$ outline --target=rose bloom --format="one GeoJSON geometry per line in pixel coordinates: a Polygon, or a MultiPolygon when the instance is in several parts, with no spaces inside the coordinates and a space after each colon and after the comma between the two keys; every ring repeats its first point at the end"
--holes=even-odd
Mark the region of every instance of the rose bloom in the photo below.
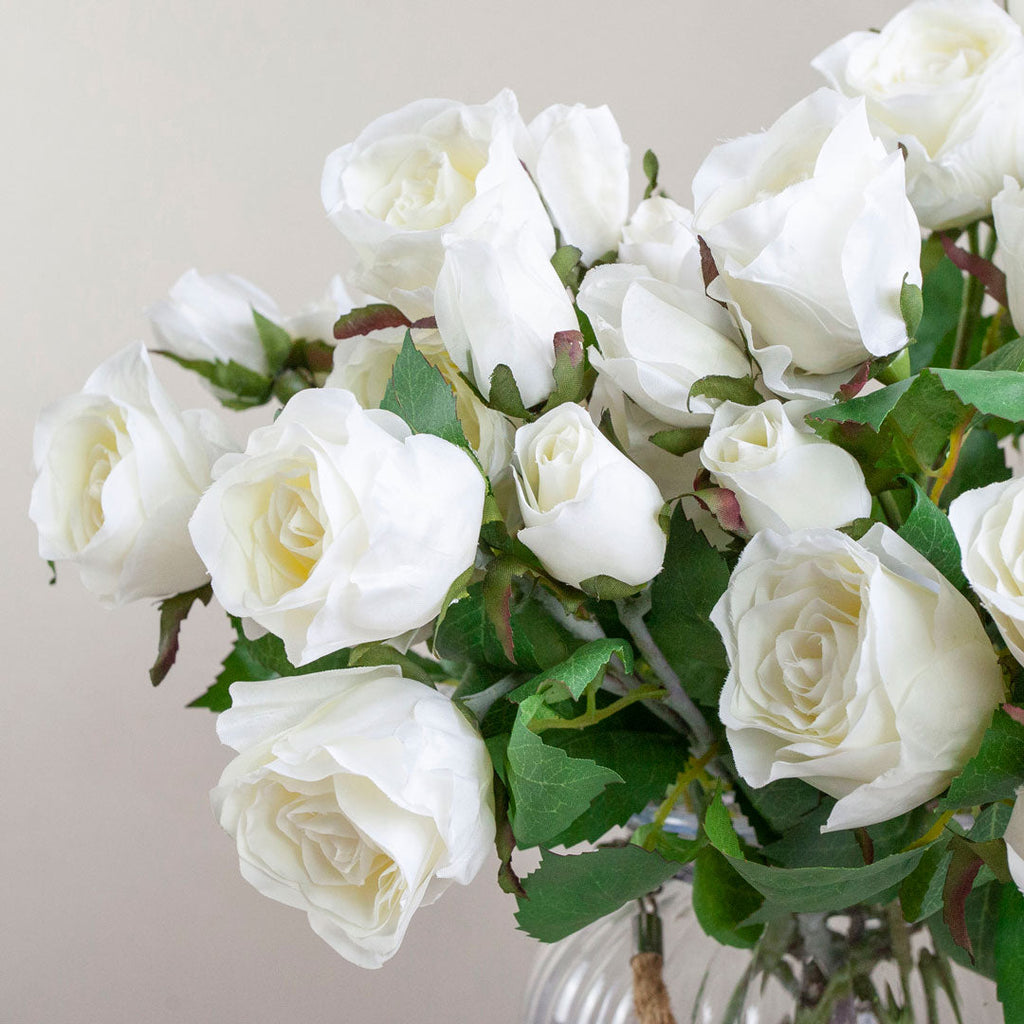
{"type": "Polygon", "coordinates": [[[987,214],[1006,173],[1019,177],[1024,171],[1024,40],[1018,24],[993,0],[918,0],[896,14],[880,32],[854,32],[824,51],[813,63],[833,87],[849,96],[865,96],[872,127],[893,150],[898,142],[906,149],[908,192],[922,225],[933,230],[966,224],[987,214]]]}
{"type": "Polygon", "coordinates": [[[162,598],[197,588],[208,581],[205,567],[190,542],[187,524],[203,490],[210,484],[212,463],[233,446],[216,416],[205,410],[180,411],[155,376],[148,354],[141,344],[126,349],[108,359],[91,374],[82,392],[53,404],[39,416],[34,438],[35,479],[29,513],[39,532],[39,551],[42,558],[77,565],[84,585],[109,606],[145,598],[162,598]]]}
{"type": "Polygon", "coordinates": [[[396,666],[337,670],[262,682],[235,682],[231,687],[232,707],[217,718],[220,739],[238,752],[210,796],[219,822],[235,838],[243,877],[264,895],[307,912],[312,929],[348,961],[374,969],[396,953],[415,910],[436,900],[453,881],[468,885],[493,850],[494,830],[491,764],[483,741],[450,700],[423,684],[403,678],[396,666]]]}
{"type": "Polygon", "coordinates": [[[612,264],[595,267],[586,274],[579,291],[578,304],[591,320],[600,350],[590,349],[590,358],[599,375],[607,377],[649,414],[675,427],[704,424],[717,403],[703,396],[690,397],[691,388],[700,378],[710,375],[749,376],[752,366],[729,314],[704,293],[703,284],[686,287],[655,279],[643,265],[612,264]]]}
{"type": "Polygon", "coordinates": [[[639,204],[623,230],[618,256],[619,262],[645,266],[652,276],[660,280],[691,290],[704,290],[699,243],[692,229],[693,216],[691,212],[670,199],[660,196],[652,196],[639,204]]]}
{"type": "Polygon", "coordinates": [[[197,506],[189,527],[196,548],[210,572],[215,596],[228,613],[248,618],[283,639],[289,661],[298,666],[350,645],[395,638],[426,624],[438,614],[451,584],[473,564],[482,517],[485,483],[469,453],[433,435],[413,434],[398,416],[382,410],[363,410],[350,392],[327,388],[305,390],[292,397],[273,424],[253,431],[244,454],[225,457],[215,467],[215,481],[197,506]]]}
{"type": "Polygon", "coordinates": [[[519,506],[525,524],[517,538],[536,555],[553,577],[574,586],[595,576],[608,576],[630,585],[644,584],[661,570],[667,540],[657,520],[664,501],[655,483],[601,434],[584,409],[572,403],[564,403],[516,431],[514,465],[519,506]]]}
{"type": "Polygon", "coordinates": [[[1002,191],[993,198],[992,207],[995,227],[999,242],[999,263],[1006,275],[1009,309],[1015,327],[1019,332],[1024,331],[1024,192],[1019,183],[1010,178],[1006,178],[1002,191]]]}
{"type": "Polygon", "coordinates": [[[454,364],[471,376],[481,393],[489,396],[491,376],[499,363],[510,367],[525,406],[534,406],[548,397],[555,386],[552,371],[555,361],[553,338],[557,332],[578,330],[578,322],[570,297],[550,262],[550,252],[540,247],[529,233],[508,234],[498,222],[490,221],[474,233],[463,235],[451,234],[444,237],[444,261],[437,278],[435,300],[437,327],[454,364]]]}
{"type": "Polygon", "coordinates": [[[938,795],[977,749],[1003,691],[1002,677],[994,651],[971,604],[921,555],[885,525],[875,524],[859,543],[834,530],[811,530],[782,535],[767,530],[756,534],[743,551],[726,591],[710,615],[725,642],[730,668],[720,701],[720,713],[739,774],[755,789],[781,778],[800,778],[838,800],[823,831],[866,826],[895,817],[938,795]]]}
{"type": "Polygon", "coordinates": [[[1024,478],[1015,478],[964,492],[952,501],[949,508],[949,518],[960,546],[963,571],[973,589],[993,618],[1013,656],[1024,665],[1024,478]]]}
{"type": "Polygon", "coordinates": [[[735,493],[744,523],[751,533],[767,528],[782,532],[815,527],[836,528],[870,514],[871,500],[860,466],[851,454],[819,437],[803,421],[807,413],[819,407],[817,402],[772,400],[753,407],[724,401],[712,418],[711,431],[701,450],[701,461],[717,483],[735,493]]]}
{"type": "Polygon", "coordinates": [[[583,262],[589,264],[617,247],[629,206],[629,150],[624,142],[618,125],[608,107],[588,108],[579,103],[573,106],[556,104],[541,112],[530,124],[528,129],[533,148],[526,160],[564,243],[581,249],[583,262]]]}
{"type": "Polygon", "coordinates": [[[254,310],[275,323],[281,323],[282,317],[274,299],[240,276],[229,274],[201,275],[193,269],[185,272],[171,288],[168,298],[151,305],[146,312],[156,338],[162,348],[184,359],[236,363],[263,375],[267,373],[267,361],[253,314],[254,310]]]}
{"type": "MultiPolygon", "coordinates": [[[[455,394],[457,414],[469,443],[492,483],[507,474],[511,456],[513,427],[506,417],[483,404],[462,376],[448,354],[437,330],[417,329],[412,333],[416,349],[440,372],[455,394]]],[[[388,328],[371,334],[337,342],[334,351],[334,366],[324,386],[350,390],[365,409],[378,408],[383,398],[406,333],[404,328],[388,328]]]]}
{"type": "Polygon", "coordinates": [[[1018,888],[1024,893],[1024,797],[1024,787],[1020,787],[1017,791],[1013,810],[1004,835],[1007,848],[1008,866],[1012,877],[1018,888]]]}
{"type": "Polygon", "coordinates": [[[497,217],[510,232],[526,232],[549,257],[554,249],[554,231],[533,182],[521,163],[516,143],[527,136],[514,94],[506,89],[488,103],[474,106],[446,100],[418,100],[373,122],[353,142],[333,152],[326,160],[320,191],[330,219],[355,250],[360,262],[353,274],[353,283],[370,294],[388,300],[414,319],[432,314],[432,293],[444,255],[442,241],[444,234],[468,234],[490,217],[497,217]]]}
{"type": "Polygon", "coordinates": [[[728,141],[713,149],[694,177],[695,228],[710,248],[720,273],[709,288],[709,295],[726,303],[742,323],[769,390],[782,397],[803,397],[829,401],[862,362],[899,351],[909,342],[900,304],[903,282],[920,285],[920,228],[905,192],[904,162],[901,153],[888,153],[869,128],[863,100],[853,101],[822,88],[783,114],[766,132],[728,141]]]}

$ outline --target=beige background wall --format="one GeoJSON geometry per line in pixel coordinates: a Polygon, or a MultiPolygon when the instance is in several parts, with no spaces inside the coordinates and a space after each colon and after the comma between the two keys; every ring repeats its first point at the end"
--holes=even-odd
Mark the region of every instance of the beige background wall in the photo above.
{"type": "MultiPolygon", "coordinates": [[[[0,5],[0,196],[3,459],[0,726],[0,1021],[21,1024],[212,1022],[513,1022],[534,946],[514,929],[512,902],[486,876],[417,915],[401,953],[379,973],[362,972],[339,959],[307,927],[304,915],[262,899],[238,877],[233,847],[211,818],[206,795],[228,759],[209,713],[182,706],[205,688],[227,645],[227,631],[212,607],[187,625],[180,664],[156,693],[145,676],[155,645],[156,616],[146,605],[106,613],[69,572],[51,589],[27,517],[32,423],[39,406],[77,389],[99,361],[147,331],[141,312],[188,267],[239,272],[271,292],[288,310],[317,295],[338,264],[340,241],[322,215],[317,189],[323,157],[373,118],[416,97],[438,95],[483,102],[505,84],[515,88],[527,117],[553,101],[611,104],[638,163],[647,145],[661,156],[664,184],[685,203],[691,174],[714,140],[762,127],[817,84],[807,60],[846,30],[880,24],[899,7],[897,0],[841,3],[830,0],[591,0],[512,0],[508,2],[121,0],[7,1],[0,5]]],[[[190,402],[206,400],[196,386],[169,367],[164,377],[190,402]]]]}

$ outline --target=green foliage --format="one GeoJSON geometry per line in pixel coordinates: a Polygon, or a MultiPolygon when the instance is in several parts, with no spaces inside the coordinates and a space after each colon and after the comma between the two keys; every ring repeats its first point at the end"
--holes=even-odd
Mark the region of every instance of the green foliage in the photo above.
{"type": "Polygon", "coordinates": [[[726,560],[686,518],[681,508],[677,507],[673,513],[663,571],[655,578],[651,587],[652,608],[645,619],[649,630],[692,698],[706,705],[717,706],[718,696],[728,670],[726,654],[717,630],[709,620],[710,611],[727,586],[730,570],[726,560]]]}
{"type": "Polygon", "coordinates": [[[525,406],[518,387],[511,369],[506,364],[498,364],[492,372],[489,387],[488,403],[492,408],[509,416],[527,421],[531,421],[534,417],[525,406]]]}
{"type": "Polygon", "coordinates": [[[507,781],[511,795],[510,819],[517,844],[523,848],[545,844],[570,826],[590,805],[591,800],[612,783],[623,782],[618,774],[588,759],[570,757],[563,749],[546,744],[529,726],[535,715],[549,713],[543,696],[535,695],[523,701],[513,726],[506,753],[507,781]]]}
{"type": "Polygon", "coordinates": [[[585,398],[592,382],[588,377],[583,336],[580,331],[559,331],[554,336],[553,341],[555,360],[552,372],[554,387],[542,410],[546,412],[566,402],[575,403],[585,398]]]}
{"type": "Polygon", "coordinates": [[[187,359],[165,350],[155,350],[160,354],[187,370],[196,373],[211,384],[222,405],[232,410],[242,410],[263,405],[271,398],[273,391],[273,378],[243,366],[232,360],[228,362],[187,359]]]}
{"type": "Polygon", "coordinates": [[[764,900],[760,893],[743,879],[727,858],[715,848],[709,846],[699,850],[694,863],[693,892],[692,900],[694,912],[704,931],[723,945],[749,949],[755,945],[763,930],[763,923],[743,924],[762,907],[764,900]]]}
{"type": "Polygon", "coordinates": [[[942,912],[944,883],[953,855],[947,844],[938,843],[926,850],[917,867],[909,874],[900,887],[900,903],[905,920],[910,923],[914,923],[942,912]]]}
{"type": "Polygon", "coordinates": [[[1024,783],[1024,726],[1000,708],[995,713],[991,724],[984,736],[979,750],[950,785],[949,793],[941,802],[940,807],[952,809],[977,805],[1012,798],[1017,787],[1024,783]]]}
{"type": "Polygon", "coordinates": [[[469,447],[456,411],[456,399],[452,389],[438,369],[430,364],[412,342],[411,331],[407,330],[402,348],[397,358],[380,407],[399,415],[415,433],[433,434],[465,449],[469,447]]]}
{"type": "Polygon", "coordinates": [[[152,685],[157,686],[162,682],[175,662],[179,648],[179,638],[181,626],[195,602],[198,601],[207,606],[212,598],[212,588],[208,583],[198,588],[166,599],[159,604],[160,616],[158,650],[157,657],[149,673],[152,685]]]}
{"type": "Polygon", "coordinates": [[[1009,479],[1012,473],[1007,466],[1003,451],[999,446],[997,437],[989,430],[975,425],[966,436],[954,474],[942,494],[943,504],[948,506],[955,498],[966,491],[1009,479]]]}
{"type": "Polygon", "coordinates": [[[645,200],[651,197],[655,193],[658,188],[659,162],[657,157],[653,150],[649,149],[645,151],[642,162],[642,167],[644,175],[647,181],[643,197],[645,200]]]}
{"type": "Polygon", "coordinates": [[[435,636],[434,650],[439,657],[455,662],[485,664],[508,671],[516,667],[532,672],[538,672],[563,662],[582,643],[546,613],[538,602],[527,594],[514,594],[510,607],[510,616],[515,658],[514,664],[507,658],[485,608],[481,582],[468,586],[466,595],[451,605],[435,636]]]}
{"type": "Polygon", "coordinates": [[[544,942],[556,942],[617,909],[630,901],[644,896],[672,877],[679,865],[633,844],[621,847],[606,847],[574,856],[566,856],[544,852],[539,868],[522,881],[527,896],[518,900],[519,909],[516,916],[520,930],[544,942]]]}
{"type": "Polygon", "coordinates": [[[290,355],[292,346],[292,339],[288,332],[253,309],[253,316],[263,350],[266,357],[270,376],[276,376],[284,367],[290,355]]]}
{"type": "Polygon", "coordinates": [[[963,274],[942,251],[940,244],[930,250],[934,257],[937,251],[938,257],[930,267],[925,266],[925,255],[923,251],[922,268],[925,272],[922,285],[923,310],[921,319],[914,335],[915,343],[910,347],[911,369],[914,374],[925,366],[948,363],[952,351],[963,291],[963,274]]]}
{"type": "Polygon", "coordinates": [[[395,307],[386,303],[375,303],[355,308],[339,317],[334,327],[334,337],[339,340],[368,334],[377,331],[395,327],[408,327],[412,326],[408,318],[395,307]]]}
{"type": "Polygon", "coordinates": [[[597,575],[581,581],[579,585],[580,589],[588,595],[603,601],[614,601],[633,596],[642,590],[644,585],[634,585],[628,584],[607,575],[597,575]]]}
{"type": "Polygon", "coordinates": [[[563,285],[575,291],[578,287],[580,279],[580,264],[582,253],[577,247],[570,245],[563,245],[555,251],[550,260],[551,264],[563,285]]]}
{"type": "Polygon", "coordinates": [[[690,390],[690,399],[697,397],[707,397],[722,401],[729,401],[752,406],[761,404],[765,398],[756,390],[752,376],[737,378],[726,375],[708,375],[696,381],[690,390]]]}
{"type": "Polygon", "coordinates": [[[567,699],[575,700],[582,696],[585,690],[602,675],[612,657],[619,657],[627,674],[633,672],[633,651],[629,641],[611,638],[596,640],[585,644],[574,651],[562,662],[545,670],[510,696],[512,700],[520,700],[537,693],[543,694],[548,702],[567,699]]]}
{"type": "Polygon", "coordinates": [[[681,456],[700,448],[709,435],[709,427],[686,427],[684,428],[671,428],[656,432],[648,439],[655,445],[672,454],[681,456]]]}
{"type": "Polygon", "coordinates": [[[922,289],[916,285],[909,282],[905,274],[900,295],[900,308],[902,317],[906,326],[908,338],[913,339],[921,323],[924,311],[924,299],[922,289]]]}
{"type": "Polygon", "coordinates": [[[958,589],[962,589],[967,585],[961,566],[961,551],[948,517],[928,497],[920,486],[912,479],[907,480],[914,493],[915,504],[899,531],[900,536],[924,556],[958,589]]]}
{"type": "Polygon", "coordinates": [[[999,909],[1003,886],[996,881],[984,885],[976,886],[966,898],[964,909],[964,919],[974,952],[974,960],[957,944],[943,920],[940,912],[928,918],[927,923],[937,952],[994,980],[996,975],[995,948],[999,909]]]}
{"type": "Polygon", "coordinates": [[[1000,896],[994,945],[998,999],[1003,1003],[1005,1022],[1024,1021],[1024,897],[1013,884],[1003,886],[1000,896]]]}
{"type": "MultiPolygon", "coordinates": [[[[553,730],[544,733],[546,742],[559,747],[571,758],[589,759],[616,773],[622,781],[622,785],[611,785],[563,832],[552,838],[550,845],[572,846],[583,841],[595,842],[613,827],[622,825],[652,802],[661,799],[686,760],[688,753],[685,743],[677,734],[659,733],[616,727],[616,720],[610,719],[605,729],[599,725],[581,731],[553,730]]],[[[662,847],[657,846],[662,855],[669,856],[662,847]]]]}

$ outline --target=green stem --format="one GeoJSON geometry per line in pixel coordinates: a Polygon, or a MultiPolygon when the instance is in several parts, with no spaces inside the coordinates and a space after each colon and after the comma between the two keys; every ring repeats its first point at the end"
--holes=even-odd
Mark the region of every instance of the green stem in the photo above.
{"type": "Polygon", "coordinates": [[[572,719],[551,718],[533,719],[528,726],[532,732],[538,733],[551,729],[582,729],[608,718],[639,700],[663,698],[666,694],[665,689],[653,684],[648,684],[634,690],[601,709],[589,710],[572,719]]]}
{"type": "Polygon", "coordinates": [[[889,927],[891,948],[899,970],[900,980],[903,991],[903,1009],[911,1009],[911,1019],[913,1019],[913,1012],[911,986],[911,979],[913,968],[913,956],[908,931],[898,899],[887,904],[885,909],[887,922],[889,927]]]}
{"type": "Polygon", "coordinates": [[[883,491],[878,494],[879,503],[889,522],[889,526],[897,531],[902,524],[902,518],[897,504],[893,495],[890,491],[883,491]]]}
{"type": "Polygon", "coordinates": [[[681,681],[655,642],[644,621],[645,608],[635,597],[616,601],[616,606],[621,623],[627,630],[650,667],[668,693],[667,702],[685,721],[693,737],[695,745],[694,752],[698,756],[710,748],[714,740],[712,731],[700,710],[686,692],[681,681]]]}
{"type": "MultiPolygon", "coordinates": [[[[971,274],[965,274],[956,336],[950,368],[963,368],[968,356],[984,296],[984,284],[971,274]]],[[[974,223],[967,230],[971,254],[978,255],[979,247],[978,223],[974,223]]]]}

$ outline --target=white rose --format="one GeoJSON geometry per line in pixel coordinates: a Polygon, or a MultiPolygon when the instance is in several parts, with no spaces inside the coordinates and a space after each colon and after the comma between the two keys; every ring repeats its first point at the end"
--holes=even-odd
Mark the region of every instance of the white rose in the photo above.
{"type": "Polygon", "coordinates": [[[608,107],[591,108],[558,104],[545,109],[529,125],[529,134],[535,150],[528,163],[563,242],[581,249],[583,261],[588,264],[617,247],[621,231],[628,215],[629,193],[629,150],[624,142],[618,125],[608,107]]]}
{"type": "Polygon", "coordinates": [[[565,402],[516,432],[514,461],[516,489],[525,526],[517,536],[534,553],[554,577],[574,586],[595,576],[608,576],[630,585],[644,584],[661,570],[667,540],[657,520],[664,501],[655,483],[605,438],[580,406],[565,402]]]}
{"type": "Polygon", "coordinates": [[[964,492],[952,501],[949,508],[949,518],[961,550],[962,569],[972,587],[995,621],[1010,651],[1017,660],[1024,665],[1024,519],[1024,478],[1015,478],[964,492]]]}
{"type": "Polygon", "coordinates": [[[92,373],[81,393],[61,400],[42,412],[35,429],[34,454],[37,477],[31,496],[30,515],[39,532],[39,553],[44,559],[76,563],[85,586],[110,606],[144,598],[164,598],[206,584],[208,574],[190,542],[187,524],[203,490],[209,485],[211,464],[232,446],[217,418],[206,410],[179,411],[153,372],[148,353],[140,343],[108,359],[92,373]]]}
{"type": "Polygon", "coordinates": [[[162,348],[184,359],[227,362],[233,361],[260,374],[267,374],[267,361],[253,315],[254,310],[275,323],[282,323],[281,314],[274,300],[242,277],[230,274],[201,275],[194,268],[183,274],[170,290],[169,297],[149,307],[146,311],[154,333],[162,348]]]}
{"type": "Polygon", "coordinates": [[[589,316],[601,351],[590,350],[590,360],[599,373],[605,375],[647,412],[668,424],[683,426],[705,423],[716,403],[704,397],[690,397],[690,389],[699,379],[709,375],[749,376],[750,362],[728,313],[705,295],[702,286],[686,288],[655,279],[644,266],[615,264],[595,267],[585,275],[577,299],[580,308],[589,316]]]}
{"type": "Polygon", "coordinates": [[[879,32],[853,32],[819,55],[812,64],[834,88],[850,96],[865,96],[872,127],[892,149],[899,142],[906,148],[908,191],[922,225],[934,230],[964,224],[986,215],[1006,173],[1019,177],[1024,170],[1024,39],[1019,26],[993,0],[919,0],[902,10],[879,32]]]}
{"type": "Polygon", "coordinates": [[[1009,308],[1013,322],[1018,332],[1024,332],[1024,192],[1019,183],[1006,177],[1003,190],[993,198],[992,209],[999,246],[999,264],[1006,274],[1009,308]]]}
{"type": "Polygon", "coordinates": [[[899,303],[904,278],[919,286],[920,229],[905,192],[903,159],[900,153],[889,154],[869,130],[863,102],[846,99],[823,88],[790,109],[768,131],[723,143],[711,152],[694,178],[695,228],[709,246],[721,275],[709,287],[710,295],[727,302],[744,324],[751,348],[761,366],[767,387],[780,396],[829,400],[862,361],[899,351],[908,341],[899,303]]]}
{"type": "Polygon", "coordinates": [[[497,215],[509,231],[528,233],[549,256],[554,248],[554,233],[541,200],[516,151],[526,143],[526,133],[513,92],[505,90],[485,105],[468,105],[445,100],[419,100],[372,123],[352,142],[328,156],[322,178],[321,195],[330,219],[353,247],[361,262],[352,277],[359,287],[394,304],[413,319],[432,313],[432,292],[443,258],[442,237],[448,233],[468,234],[489,217],[497,215]]]}
{"type": "Polygon", "coordinates": [[[231,687],[232,707],[217,718],[218,737],[239,752],[210,796],[221,826],[236,839],[242,876],[264,895],[307,912],[312,929],[346,959],[362,967],[377,968],[397,951],[415,909],[435,901],[453,881],[468,885],[493,849],[494,829],[491,764],[483,742],[457,708],[437,691],[402,677],[398,668],[389,666],[331,671],[271,681],[233,683],[231,687]]]}
{"type": "Polygon", "coordinates": [[[436,284],[435,313],[441,337],[456,366],[471,375],[482,394],[489,394],[491,374],[500,363],[510,367],[526,407],[545,400],[554,388],[552,370],[555,361],[554,336],[557,332],[579,330],[573,304],[550,262],[550,253],[538,246],[531,234],[508,235],[498,223],[490,222],[472,235],[447,235],[444,242],[445,256],[436,284]]]}
{"type": "Polygon", "coordinates": [[[653,196],[640,203],[623,231],[619,252],[619,262],[646,266],[654,278],[692,290],[704,289],[699,243],[692,229],[693,216],[691,212],[670,199],[660,196],[653,196]]]}
{"type": "Polygon", "coordinates": [[[766,528],[784,532],[816,527],[833,529],[870,514],[871,498],[858,462],[849,453],[817,436],[803,421],[807,413],[819,407],[817,402],[772,400],[754,407],[725,402],[715,411],[709,435],[701,450],[701,461],[719,485],[735,492],[744,522],[751,533],[766,528]]]}
{"type": "Polygon", "coordinates": [[[1008,866],[1012,877],[1018,888],[1024,893],[1024,787],[1020,787],[1017,791],[1013,810],[1005,831],[1004,837],[1007,847],[1008,866]]]}
{"type": "Polygon", "coordinates": [[[871,825],[897,816],[938,795],[977,749],[1004,690],[995,652],[974,609],[925,558],[883,524],[875,524],[859,544],[838,531],[810,530],[781,536],[768,529],[755,535],[743,552],[726,591],[710,616],[724,639],[731,667],[720,700],[720,713],[740,775],[755,788],[782,778],[800,778],[838,799],[824,831],[871,825]]]}
{"type": "Polygon", "coordinates": [[[341,315],[352,310],[355,304],[340,275],[336,275],[331,279],[323,296],[318,300],[308,304],[282,322],[282,327],[294,338],[301,338],[310,341],[319,340],[334,345],[334,325],[341,315]]]}
{"type": "MultiPolygon", "coordinates": [[[[492,484],[508,472],[511,458],[513,427],[506,417],[483,404],[461,375],[449,356],[437,330],[417,330],[413,334],[416,347],[432,365],[438,369],[453,390],[456,400],[456,410],[467,439],[480,461],[492,484]]],[[[324,386],[350,390],[364,408],[379,408],[406,333],[404,328],[390,328],[367,335],[339,341],[334,350],[334,367],[324,386]]]]}
{"type": "Polygon", "coordinates": [[[288,660],[298,666],[350,645],[393,638],[426,624],[438,614],[450,585],[473,564],[482,515],[484,480],[469,454],[433,435],[413,435],[402,419],[386,411],[361,409],[352,393],[329,388],[302,391],[290,400],[273,424],[252,432],[244,454],[227,456],[215,465],[215,482],[201,499],[189,527],[195,546],[210,572],[215,595],[228,613],[249,618],[284,640],[288,660]]]}

